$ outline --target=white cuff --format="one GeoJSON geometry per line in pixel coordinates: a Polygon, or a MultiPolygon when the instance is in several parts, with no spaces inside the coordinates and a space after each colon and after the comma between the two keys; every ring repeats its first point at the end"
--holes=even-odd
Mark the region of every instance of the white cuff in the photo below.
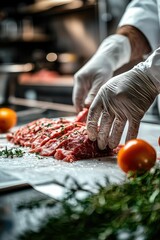
{"type": "Polygon", "coordinates": [[[156,87],[158,92],[160,93],[160,48],[157,49],[149,56],[145,62],[142,62],[140,63],[135,67],[139,69],[147,75],[152,81],[156,87]]]}
{"type": "Polygon", "coordinates": [[[131,47],[129,39],[125,36],[119,34],[115,34],[106,38],[101,44],[97,52],[97,54],[102,52],[105,54],[106,54],[108,60],[110,61],[113,71],[117,70],[119,68],[130,61],[131,53],[131,47]]]}

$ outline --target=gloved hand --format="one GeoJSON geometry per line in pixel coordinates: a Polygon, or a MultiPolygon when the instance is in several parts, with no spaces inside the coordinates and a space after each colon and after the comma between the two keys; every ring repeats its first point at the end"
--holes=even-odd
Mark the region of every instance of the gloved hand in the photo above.
{"type": "Polygon", "coordinates": [[[93,57],[75,74],[74,79],[73,98],[73,102],[76,108],[77,112],[81,111],[84,106],[89,107],[101,86],[113,76],[113,72],[126,63],[130,61],[131,49],[130,43],[127,37],[117,34],[110,36],[104,40],[93,57]]]}
{"type": "Polygon", "coordinates": [[[99,148],[104,149],[108,145],[112,149],[118,146],[127,120],[129,124],[126,139],[126,141],[137,137],[140,121],[146,112],[153,102],[158,93],[157,87],[153,82],[147,75],[146,73],[140,70],[141,66],[140,65],[127,72],[114,77],[101,87],[94,100],[89,110],[87,123],[88,137],[93,141],[97,139],[99,148]],[[98,130],[98,122],[100,119],[100,125],[98,130]]]}

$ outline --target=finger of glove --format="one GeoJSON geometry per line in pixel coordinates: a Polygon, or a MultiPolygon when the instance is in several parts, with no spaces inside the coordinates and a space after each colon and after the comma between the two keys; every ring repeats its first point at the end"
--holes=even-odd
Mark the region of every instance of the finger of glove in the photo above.
{"type": "Polygon", "coordinates": [[[122,120],[121,118],[117,117],[116,117],[114,121],[113,126],[109,139],[108,144],[111,149],[113,149],[117,147],[121,139],[124,129],[127,120],[125,119],[122,120]]]}
{"type": "Polygon", "coordinates": [[[137,122],[133,121],[129,121],[128,130],[126,138],[126,142],[132,139],[135,139],[137,137],[140,123],[140,121],[135,121],[137,122]]]}
{"type": "Polygon", "coordinates": [[[106,111],[102,113],[100,124],[97,140],[98,144],[98,146],[101,150],[105,149],[108,143],[108,139],[110,131],[111,130],[112,124],[114,120],[114,115],[113,113],[109,113],[109,111],[106,111]]]}
{"type": "Polygon", "coordinates": [[[98,87],[93,85],[88,94],[84,102],[85,104],[85,106],[89,107],[93,101],[99,89],[100,88],[96,88],[98,87]]]}
{"type": "Polygon", "coordinates": [[[93,80],[95,79],[92,80],[92,85],[87,96],[85,100],[85,106],[89,107],[93,101],[96,95],[100,88],[105,82],[105,80],[104,75],[102,76],[97,76],[97,79],[93,80]]]}
{"type": "Polygon", "coordinates": [[[95,141],[97,139],[98,129],[98,122],[101,115],[103,104],[102,106],[102,102],[101,99],[97,96],[96,96],[90,108],[88,113],[87,124],[87,130],[88,136],[91,141],[95,141]]]}
{"type": "Polygon", "coordinates": [[[72,97],[73,103],[75,107],[77,112],[79,112],[83,109],[84,105],[84,100],[86,96],[86,89],[84,89],[84,85],[82,84],[77,83],[77,84],[74,85],[72,97]]]}

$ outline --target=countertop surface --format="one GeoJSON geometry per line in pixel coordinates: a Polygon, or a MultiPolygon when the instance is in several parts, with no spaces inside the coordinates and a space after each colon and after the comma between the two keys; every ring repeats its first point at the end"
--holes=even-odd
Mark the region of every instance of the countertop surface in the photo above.
{"type": "MultiPolygon", "coordinates": [[[[55,191],[51,191],[51,186],[47,187],[53,179],[64,183],[65,176],[71,176],[79,181],[83,183],[86,182],[92,185],[98,181],[102,183],[107,175],[111,182],[121,182],[124,178],[124,173],[118,168],[116,157],[107,157],[99,159],[94,159],[77,161],[72,163],[62,162],[64,161],[57,160],[51,157],[39,157],[36,155],[29,153],[29,150],[23,148],[24,152],[25,152],[23,157],[15,158],[6,158],[0,157],[0,168],[1,170],[30,184],[35,188],[49,195],[54,197],[55,191]],[[43,186],[41,187],[41,183],[43,186]]],[[[138,137],[146,140],[154,146],[157,151],[157,155],[159,158],[159,152],[158,139],[160,135],[160,125],[158,124],[146,123],[142,122],[140,126],[138,137]]],[[[7,146],[8,149],[14,146],[6,140],[5,135],[1,134],[0,139],[0,148],[2,149],[7,146]]],[[[124,144],[127,126],[122,137],[121,143],[124,144]]]]}

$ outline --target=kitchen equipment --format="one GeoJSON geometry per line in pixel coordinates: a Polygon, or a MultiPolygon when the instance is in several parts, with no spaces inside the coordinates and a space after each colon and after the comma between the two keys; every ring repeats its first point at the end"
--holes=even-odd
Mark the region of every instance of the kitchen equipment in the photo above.
{"type": "Polygon", "coordinates": [[[1,86],[0,90],[1,96],[0,103],[3,104],[3,103],[6,104],[8,103],[8,98],[10,94],[13,95],[14,95],[15,88],[16,82],[16,74],[20,73],[21,72],[29,72],[33,70],[34,68],[34,64],[30,63],[25,63],[27,64],[1,64],[0,67],[0,86],[1,86]]]}
{"type": "Polygon", "coordinates": [[[21,179],[17,178],[12,175],[0,170],[0,194],[5,192],[9,192],[22,189],[30,188],[31,186],[27,183],[21,179]]]}

